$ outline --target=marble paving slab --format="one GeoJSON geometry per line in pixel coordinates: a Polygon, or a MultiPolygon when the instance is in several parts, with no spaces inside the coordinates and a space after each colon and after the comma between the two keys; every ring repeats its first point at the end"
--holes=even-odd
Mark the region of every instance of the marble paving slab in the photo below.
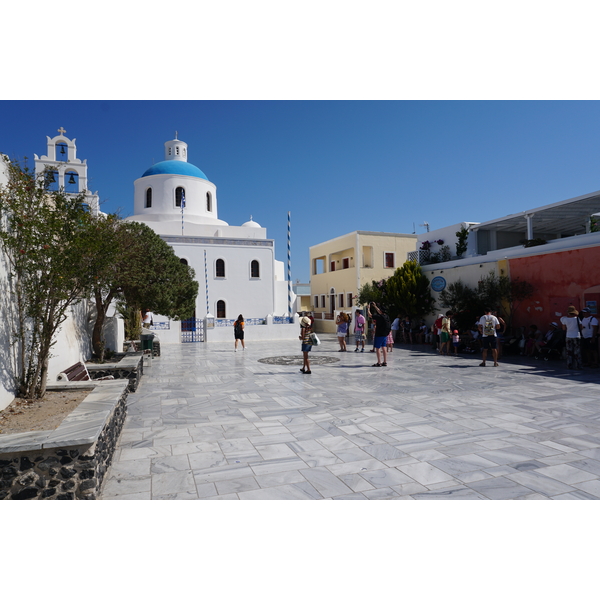
{"type": "MultiPolygon", "coordinates": [[[[164,345],[161,357],[155,359],[128,403],[128,415],[114,460],[105,480],[102,499],[334,500],[410,500],[600,499],[600,371],[585,370],[576,377],[558,362],[540,367],[515,358],[501,359],[499,369],[478,369],[479,356],[465,354],[452,362],[424,347],[410,349],[397,344],[385,370],[369,368],[374,359],[371,353],[349,353],[336,363],[315,364],[310,378],[285,365],[259,363],[258,359],[299,354],[296,341],[252,342],[252,352],[234,353],[232,343],[164,345]]],[[[335,336],[323,335],[325,342],[312,353],[337,359],[335,336]]],[[[88,433],[74,422],[72,432],[88,433]]]]}

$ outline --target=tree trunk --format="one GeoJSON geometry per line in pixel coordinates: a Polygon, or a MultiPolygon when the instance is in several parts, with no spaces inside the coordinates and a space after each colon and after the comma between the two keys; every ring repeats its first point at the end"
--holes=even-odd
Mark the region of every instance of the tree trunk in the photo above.
{"type": "Polygon", "coordinates": [[[109,293],[106,299],[103,300],[101,294],[97,289],[94,293],[95,299],[95,304],[97,313],[92,335],[92,351],[101,363],[104,362],[105,344],[103,333],[107,310],[114,296],[113,292],[109,293]]]}

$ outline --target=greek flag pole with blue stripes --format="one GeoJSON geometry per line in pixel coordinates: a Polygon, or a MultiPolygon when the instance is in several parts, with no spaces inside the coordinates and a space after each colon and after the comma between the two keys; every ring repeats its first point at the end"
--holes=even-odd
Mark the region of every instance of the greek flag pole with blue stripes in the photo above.
{"type": "Polygon", "coordinates": [[[288,219],[287,242],[287,264],[288,286],[288,312],[291,322],[292,316],[291,288],[291,213],[292,212],[288,211],[288,219]]]}
{"type": "Polygon", "coordinates": [[[182,225],[182,237],[184,234],[184,218],[185,198],[185,193],[183,190],[182,194],[181,205],[182,225]]]}
{"type": "Polygon", "coordinates": [[[204,253],[205,275],[206,297],[206,306],[207,316],[210,312],[209,307],[209,300],[208,279],[207,258],[207,253],[205,248],[204,253]]]}

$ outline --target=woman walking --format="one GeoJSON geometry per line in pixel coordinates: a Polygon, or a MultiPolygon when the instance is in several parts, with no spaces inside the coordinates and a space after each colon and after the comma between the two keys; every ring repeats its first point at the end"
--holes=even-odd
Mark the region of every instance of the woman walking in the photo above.
{"type": "Polygon", "coordinates": [[[234,323],[234,331],[235,343],[234,352],[237,352],[238,341],[241,341],[241,345],[243,350],[245,350],[244,335],[244,319],[241,313],[237,319],[234,323]]]}
{"type": "Polygon", "coordinates": [[[300,327],[301,327],[299,339],[301,340],[301,348],[303,355],[303,367],[299,370],[304,374],[311,374],[309,358],[309,352],[311,351],[312,347],[310,336],[312,332],[311,320],[307,316],[300,318],[300,327]]]}

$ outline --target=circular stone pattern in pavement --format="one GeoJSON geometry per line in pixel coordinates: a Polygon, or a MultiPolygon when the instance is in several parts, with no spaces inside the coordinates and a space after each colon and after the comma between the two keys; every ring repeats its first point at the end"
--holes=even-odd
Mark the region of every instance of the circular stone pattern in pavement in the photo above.
{"type": "MultiPolygon", "coordinates": [[[[280,356],[263,358],[258,360],[258,362],[266,364],[285,365],[303,365],[303,355],[296,355],[294,356],[280,356]]],[[[309,354],[309,359],[311,364],[320,365],[329,364],[339,362],[340,359],[332,357],[315,355],[309,354]]]]}

